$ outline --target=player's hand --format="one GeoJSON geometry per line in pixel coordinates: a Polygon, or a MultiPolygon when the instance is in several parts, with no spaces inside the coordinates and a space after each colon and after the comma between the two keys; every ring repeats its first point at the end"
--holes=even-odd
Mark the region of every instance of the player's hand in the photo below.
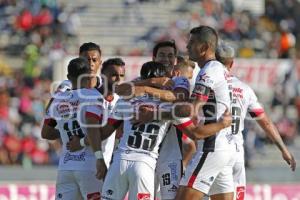
{"type": "Polygon", "coordinates": [[[228,109],[226,109],[221,118],[221,119],[220,123],[221,122],[223,127],[225,128],[231,126],[232,122],[232,116],[230,112],[229,113],[228,109]]]}
{"type": "Polygon", "coordinates": [[[174,84],[174,83],[170,78],[166,77],[159,77],[157,78],[151,78],[151,86],[159,88],[171,88],[174,84]]]}
{"type": "Polygon", "coordinates": [[[96,178],[100,180],[104,179],[107,172],[107,168],[105,163],[104,160],[105,159],[97,159],[96,164],[96,178]]]}
{"type": "Polygon", "coordinates": [[[134,97],[133,89],[134,85],[130,83],[124,84],[126,83],[120,85],[116,85],[115,92],[119,95],[126,99],[129,99],[134,97]]]}
{"type": "Polygon", "coordinates": [[[69,141],[66,146],[69,151],[73,152],[83,149],[83,148],[80,144],[80,138],[78,136],[74,135],[75,136],[71,136],[69,141]]]}
{"type": "Polygon", "coordinates": [[[294,171],[295,171],[296,166],[296,162],[293,156],[288,150],[284,150],[282,153],[282,157],[288,164],[289,165],[290,165],[291,170],[294,171]]]}
{"type": "Polygon", "coordinates": [[[154,110],[153,106],[145,105],[140,105],[139,108],[138,112],[134,113],[135,115],[131,121],[134,124],[140,125],[138,124],[144,124],[150,122],[154,120],[154,114],[155,110],[154,110]]]}

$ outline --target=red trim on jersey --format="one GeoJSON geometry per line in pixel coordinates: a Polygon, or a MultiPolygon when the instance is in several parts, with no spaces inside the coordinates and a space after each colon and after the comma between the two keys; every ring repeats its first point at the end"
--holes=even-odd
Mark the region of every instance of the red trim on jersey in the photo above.
{"type": "Polygon", "coordinates": [[[108,118],[108,124],[114,126],[116,128],[118,128],[123,121],[121,120],[117,120],[112,118],[108,118]]]}
{"type": "Polygon", "coordinates": [[[93,193],[87,194],[87,200],[101,200],[101,196],[100,192],[97,192],[93,193]]]}
{"type": "Polygon", "coordinates": [[[96,119],[100,121],[101,119],[102,121],[102,116],[100,116],[94,113],[90,112],[86,112],[86,115],[84,116],[96,119]]]}
{"type": "Polygon", "coordinates": [[[263,108],[259,108],[257,109],[253,109],[249,112],[252,117],[258,117],[264,113],[264,109],[263,108]]]}
{"type": "Polygon", "coordinates": [[[193,93],[192,96],[194,96],[199,100],[207,102],[206,101],[208,100],[209,96],[208,95],[198,94],[193,93]]]}
{"type": "Polygon", "coordinates": [[[178,125],[175,125],[175,127],[179,129],[181,131],[183,131],[185,127],[189,126],[189,125],[193,124],[192,120],[190,120],[186,122],[178,125]]]}
{"type": "Polygon", "coordinates": [[[56,120],[52,118],[48,118],[50,119],[46,119],[44,120],[44,124],[45,124],[51,127],[55,127],[57,124],[56,120]]]}
{"type": "Polygon", "coordinates": [[[193,187],[193,185],[197,176],[193,175],[192,175],[189,180],[188,183],[187,187],[188,186],[189,187],[193,187]]]}

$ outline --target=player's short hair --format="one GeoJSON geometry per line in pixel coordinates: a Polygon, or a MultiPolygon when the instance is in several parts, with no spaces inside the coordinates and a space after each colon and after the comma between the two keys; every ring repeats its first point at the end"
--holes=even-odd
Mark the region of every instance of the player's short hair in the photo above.
{"type": "Polygon", "coordinates": [[[187,58],[189,57],[177,56],[177,63],[174,67],[174,69],[182,69],[190,67],[193,69],[195,68],[195,63],[192,61],[187,58]]]}
{"type": "Polygon", "coordinates": [[[233,47],[228,44],[224,42],[221,42],[218,46],[217,48],[216,55],[217,60],[224,64],[228,59],[232,60],[235,56],[235,51],[233,47]]]}
{"type": "Polygon", "coordinates": [[[141,79],[146,79],[153,78],[162,77],[166,76],[167,73],[166,68],[164,65],[158,62],[152,61],[150,61],[143,64],[141,69],[140,71],[140,75],[141,79]]]}
{"type": "Polygon", "coordinates": [[[163,41],[156,44],[153,49],[153,57],[156,57],[157,55],[158,50],[161,48],[166,47],[170,47],[174,49],[174,52],[176,56],[177,54],[177,48],[174,40],[169,40],[171,41],[163,41]]]}
{"type": "Polygon", "coordinates": [[[191,28],[190,34],[195,35],[198,42],[205,43],[207,43],[210,47],[212,50],[216,51],[218,43],[218,35],[216,31],[216,30],[211,27],[207,26],[198,26],[200,27],[196,27],[192,29],[191,28]]]}
{"type": "Polygon", "coordinates": [[[125,66],[125,62],[120,58],[112,58],[110,59],[109,59],[104,62],[103,62],[102,66],[101,73],[103,73],[107,70],[113,65],[120,66],[125,66]]]}
{"type": "Polygon", "coordinates": [[[83,52],[95,50],[99,52],[99,53],[101,57],[102,52],[100,46],[92,42],[87,42],[89,43],[84,43],[80,46],[79,50],[79,54],[83,53],[83,52]]]}
{"type": "Polygon", "coordinates": [[[91,72],[91,67],[88,62],[87,59],[80,57],[71,60],[68,65],[68,76],[76,78],[83,74],[90,74],[91,72]]]}

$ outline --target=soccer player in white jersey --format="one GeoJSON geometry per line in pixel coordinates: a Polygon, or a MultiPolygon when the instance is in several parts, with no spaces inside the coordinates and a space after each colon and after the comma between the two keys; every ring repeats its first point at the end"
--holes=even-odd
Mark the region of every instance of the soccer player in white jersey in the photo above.
{"type": "MultiPolygon", "coordinates": [[[[174,199],[176,195],[177,190],[182,174],[182,155],[181,151],[182,143],[182,132],[174,126],[171,127],[163,142],[161,146],[159,158],[157,164],[156,173],[156,177],[159,184],[160,189],[161,199],[165,200],[168,199],[174,199]]],[[[188,60],[183,60],[172,68],[174,69],[166,69],[172,71],[168,73],[173,77],[172,80],[174,83],[170,91],[151,87],[147,86],[135,86],[135,96],[140,96],[146,93],[156,97],[163,101],[172,102],[183,102],[189,99],[190,84],[188,78],[192,77],[191,72],[193,72],[193,67],[188,60]]],[[[141,123],[146,123],[145,121],[141,121],[141,123]]]]}
{"type": "Polygon", "coordinates": [[[102,100],[100,92],[96,89],[79,89],[82,88],[90,88],[92,84],[91,67],[86,59],[82,58],[77,58],[72,60],[71,60],[68,66],[68,78],[71,82],[73,86],[73,89],[58,93],[56,97],[51,104],[46,114],[42,131],[42,138],[52,140],[56,139],[60,137],[62,140],[62,152],[60,158],[56,183],[56,199],[61,200],[100,199],[100,192],[101,182],[95,177],[96,167],[95,169],[96,159],[91,148],[87,147],[75,152],[70,152],[66,146],[70,139],[76,135],[80,138],[84,138],[87,132],[85,127],[82,127],[82,122],[86,121],[82,113],[81,104],[87,102],[93,102],[102,105],[100,100],[102,100]],[[74,88],[75,84],[78,88],[74,88]]]}
{"type": "MultiPolygon", "coordinates": [[[[130,118],[137,106],[145,104],[157,107],[162,102],[152,97],[145,96],[136,98],[129,101],[119,101],[116,106],[116,111],[105,127],[101,129],[101,138],[105,138],[116,129],[120,122],[124,120],[124,133],[119,144],[117,149],[114,154],[113,161],[106,176],[101,195],[103,199],[123,199],[129,190],[129,200],[154,199],[154,178],[156,161],[158,157],[159,146],[165,135],[171,122],[170,120],[160,121],[156,120],[149,123],[138,125],[131,123],[130,118]]],[[[173,122],[179,128],[185,131],[193,138],[201,139],[218,131],[231,124],[231,117],[229,113],[224,113],[224,118],[216,123],[205,126],[199,126],[195,127],[189,118],[179,119],[173,122]]],[[[166,70],[162,64],[153,62],[149,62],[144,64],[141,70],[141,78],[147,78],[165,76],[166,70]]],[[[89,140],[96,151],[95,154],[99,154],[101,158],[101,148],[95,140],[89,140]]],[[[95,118],[99,118],[102,113],[95,113],[95,118]]],[[[104,175],[104,170],[98,173],[104,175]]],[[[94,137],[98,134],[95,132],[94,137]]],[[[98,168],[103,170],[103,167],[98,168]]]]}
{"type": "MultiPolygon", "coordinates": [[[[244,128],[244,123],[247,112],[256,120],[260,127],[264,130],[267,135],[276,145],[280,151],[284,160],[288,163],[293,171],[295,171],[296,163],[292,154],[288,150],[286,146],[283,142],[279,134],[277,129],[268,116],[259,102],[254,92],[248,85],[237,78],[233,76],[232,79],[233,92],[232,111],[232,115],[233,119],[232,124],[232,131],[235,137],[236,142],[238,151],[237,155],[237,159],[233,167],[233,175],[235,187],[236,200],[244,200],[246,188],[246,183],[243,142],[244,143],[242,132],[244,128]]],[[[234,55],[234,49],[226,43],[221,43],[218,47],[216,54],[217,59],[224,64],[227,69],[231,71],[233,65],[234,55]]]]}
{"type": "MultiPolygon", "coordinates": [[[[89,63],[91,68],[91,73],[96,77],[92,77],[92,82],[91,87],[94,87],[99,88],[102,84],[102,80],[100,77],[96,76],[99,70],[101,67],[102,62],[101,55],[102,57],[102,52],[99,45],[96,44],[91,42],[87,42],[89,43],[84,43],[80,46],[79,51],[79,56],[87,59],[89,63]]],[[[58,86],[55,90],[47,106],[46,107],[46,111],[51,104],[51,103],[54,99],[56,94],[67,90],[71,90],[72,88],[72,84],[70,80],[63,80],[58,86]]]]}
{"type": "MultiPolygon", "coordinates": [[[[174,78],[171,80],[173,68],[177,61],[177,48],[174,41],[164,41],[156,44],[153,49],[153,61],[161,63],[166,67],[167,73],[166,77],[155,78],[143,80],[134,83],[135,86],[133,94],[137,96],[146,93],[157,97],[164,101],[172,102],[179,101],[184,101],[188,99],[190,91],[189,87],[189,82],[187,78],[180,74],[175,74],[174,78]],[[167,89],[171,87],[171,91],[167,89]]],[[[167,135],[162,146],[157,166],[157,180],[160,185],[160,191],[162,199],[174,199],[178,188],[180,179],[182,175],[182,156],[181,149],[182,143],[181,136],[182,134],[179,130],[172,126],[167,135]]],[[[121,88],[119,94],[124,96],[129,95],[126,91],[126,88],[121,88]]],[[[190,74],[191,69],[188,66],[185,70],[185,74],[190,74]]]]}
{"type": "MultiPolygon", "coordinates": [[[[117,85],[123,82],[125,77],[125,65],[124,61],[120,58],[112,58],[103,62],[101,72],[102,77],[106,77],[103,79],[103,83],[99,89],[100,92],[103,96],[103,110],[104,108],[109,115],[113,110],[119,98],[117,94],[113,92],[113,88],[117,85]]],[[[116,134],[115,131],[112,135],[102,142],[102,149],[104,158],[107,168],[109,168],[109,166],[114,148],[115,142],[115,138],[116,134]]],[[[86,140],[80,144],[80,141],[78,137],[74,136],[70,142],[68,143],[70,151],[76,151],[82,148],[86,145],[88,145],[88,142],[86,140]]],[[[106,118],[101,120],[107,120],[106,118]]],[[[104,123],[106,122],[101,122],[104,123]]]]}
{"type": "MultiPolygon", "coordinates": [[[[185,174],[180,182],[180,186],[175,199],[180,200],[198,200],[203,198],[205,194],[212,194],[210,199],[232,199],[234,190],[232,172],[232,165],[234,160],[235,146],[230,128],[226,128],[221,130],[214,135],[206,138],[202,141],[198,141],[198,148],[192,160],[188,165],[186,169],[185,174]]],[[[204,124],[209,124],[218,120],[223,112],[231,107],[230,92],[230,86],[228,78],[228,72],[220,62],[216,61],[215,56],[218,40],[218,36],[216,32],[213,28],[206,26],[194,27],[190,32],[191,33],[187,47],[190,59],[196,62],[201,69],[196,80],[195,87],[193,91],[193,104],[197,115],[200,109],[203,113],[204,117],[204,124]]]]}

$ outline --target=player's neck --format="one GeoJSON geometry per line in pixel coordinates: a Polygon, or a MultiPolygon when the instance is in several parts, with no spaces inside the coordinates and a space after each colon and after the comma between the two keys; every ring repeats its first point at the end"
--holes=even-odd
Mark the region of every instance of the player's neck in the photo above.
{"type": "Polygon", "coordinates": [[[203,59],[199,60],[197,63],[200,68],[204,67],[206,64],[207,63],[213,60],[216,60],[215,55],[211,54],[208,54],[204,56],[203,59]]]}
{"type": "Polygon", "coordinates": [[[102,85],[99,89],[100,92],[104,97],[105,98],[109,96],[113,96],[113,94],[112,90],[108,89],[108,87],[105,91],[103,86],[102,85]]]}

